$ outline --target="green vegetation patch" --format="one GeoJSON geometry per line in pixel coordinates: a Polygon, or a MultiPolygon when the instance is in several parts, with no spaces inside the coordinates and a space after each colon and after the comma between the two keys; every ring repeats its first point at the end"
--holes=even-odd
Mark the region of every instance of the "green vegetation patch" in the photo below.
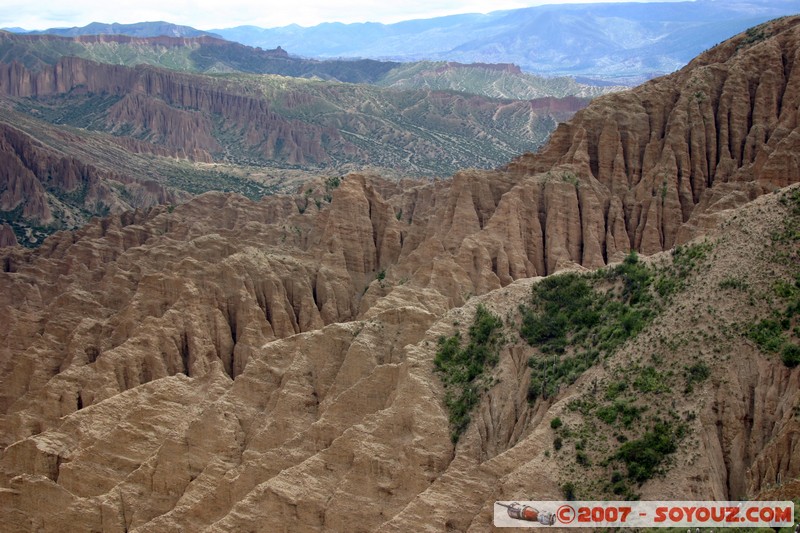
{"type": "Polygon", "coordinates": [[[596,417],[610,426],[616,424],[618,420],[626,428],[630,428],[634,421],[638,420],[645,408],[633,405],[631,401],[617,400],[613,404],[601,406],[595,410],[596,417]]]}
{"type": "MultiPolygon", "coordinates": [[[[530,299],[521,306],[520,335],[536,350],[529,360],[531,375],[528,396],[530,402],[555,396],[561,388],[574,382],[591,366],[607,358],[642,331],[663,310],[674,295],[686,289],[690,278],[708,257],[713,245],[703,241],[695,245],[675,247],[670,264],[649,266],[640,261],[635,251],[630,253],[620,265],[587,275],[572,273],[547,278],[533,287],[530,299]]],[[[594,465],[608,470],[612,480],[604,482],[603,489],[625,499],[637,499],[635,487],[664,470],[665,459],[676,450],[686,429],[674,412],[668,422],[663,421],[661,406],[650,416],[646,416],[650,409],[644,398],[665,395],[686,383],[687,389],[709,378],[711,370],[702,360],[686,366],[681,374],[665,368],[659,358],[653,357],[652,362],[631,364],[598,389],[597,381],[580,399],[572,400],[567,407],[583,414],[583,423],[577,427],[554,427],[553,449],[558,454],[576,436],[574,461],[578,467],[590,468],[594,465]],[[596,442],[591,438],[605,425],[614,431],[614,440],[596,442]],[[626,467],[613,470],[615,462],[626,467]]]]}
{"type": "Polygon", "coordinates": [[[614,458],[623,462],[626,466],[628,479],[640,484],[652,478],[660,472],[660,467],[666,456],[676,451],[679,441],[685,433],[685,426],[664,422],[657,422],[652,429],[648,431],[640,438],[622,444],[616,453],[614,458]]]}
{"type": "Polygon", "coordinates": [[[758,26],[747,29],[745,33],[745,37],[741,40],[736,49],[737,51],[741,49],[755,44],[764,40],[770,36],[766,31],[766,26],[763,24],[758,26]]]}
{"type": "Polygon", "coordinates": [[[106,121],[108,110],[122,98],[118,95],[87,93],[85,87],[79,86],[67,93],[58,95],[50,96],[23,98],[16,101],[16,109],[54,124],[62,124],[92,130],[103,130],[107,128],[106,121]]]}
{"type": "Polygon", "coordinates": [[[262,183],[219,170],[198,168],[193,165],[180,163],[171,168],[166,169],[167,177],[164,181],[166,185],[197,195],[211,191],[231,192],[240,194],[252,200],[256,201],[267,195],[274,194],[276,187],[262,183]]]}
{"type": "Polygon", "coordinates": [[[486,385],[488,370],[497,364],[502,320],[490,312],[481,304],[477,307],[473,323],[468,329],[469,341],[464,347],[459,331],[450,337],[439,337],[438,348],[434,361],[435,367],[445,387],[445,403],[448,410],[451,429],[451,439],[455,444],[470,422],[470,413],[479,401],[479,392],[481,385],[486,385]]]}
{"type": "Polygon", "coordinates": [[[703,242],[688,246],[676,246],[672,251],[672,264],[659,272],[654,284],[657,294],[663,298],[668,298],[672,295],[685,289],[686,280],[699,264],[703,262],[712,248],[712,244],[708,242],[703,242]]]}
{"type": "Polygon", "coordinates": [[[741,279],[732,277],[728,277],[719,282],[719,288],[723,290],[735,290],[746,291],[749,287],[747,282],[741,279]]]}
{"type": "Polygon", "coordinates": [[[782,361],[789,369],[800,365],[800,247],[796,245],[800,239],[800,189],[795,188],[790,192],[782,193],[779,202],[787,207],[787,214],[782,225],[771,234],[775,261],[784,263],[790,267],[790,275],[795,278],[790,281],[782,279],[776,281],[773,285],[771,297],[772,315],[746,327],[745,335],[756,344],[762,352],[779,354],[782,361]]]}
{"type": "Polygon", "coordinates": [[[775,319],[763,319],[750,327],[747,336],[756,343],[762,351],[771,352],[779,352],[786,342],[786,338],[783,333],[784,328],[780,321],[775,319]]]}
{"type": "Polygon", "coordinates": [[[684,393],[692,393],[694,384],[703,382],[711,376],[711,370],[703,361],[699,361],[689,366],[685,366],[686,387],[684,393]]]}
{"type": "MultiPolygon", "coordinates": [[[[539,398],[549,398],[556,394],[561,386],[571,384],[602,357],[607,357],[626,342],[640,333],[664,307],[664,303],[676,293],[685,289],[687,280],[695,269],[705,260],[712,247],[710,243],[704,242],[689,246],[678,246],[673,250],[671,265],[663,267],[649,267],[640,261],[636,252],[632,251],[620,265],[588,275],[572,273],[548,277],[533,287],[530,301],[520,307],[522,317],[520,336],[539,351],[529,358],[529,365],[532,370],[528,398],[531,404],[539,398]]],[[[664,392],[667,386],[665,377],[653,368],[644,369],[633,386],[642,392],[664,392]]]]}
{"type": "MultiPolygon", "coordinates": [[[[636,253],[632,251],[619,266],[588,276],[572,273],[549,277],[533,287],[531,301],[521,307],[522,319],[520,334],[530,345],[538,348],[540,353],[530,357],[529,365],[532,369],[528,398],[532,403],[539,397],[547,398],[556,394],[561,386],[571,384],[601,357],[610,354],[632,337],[636,336],[652,319],[659,309],[651,287],[656,279],[654,270],[640,262],[636,253]]],[[[683,272],[684,268],[676,268],[676,276],[683,272]]]]}
{"type": "Polygon", "coordinates": [[[654,366],[647,366],[640,370],[633,383],[633,387],[638,391],[644,393],[661,393],[666,392],[670,389],[668,379],[670,376],[670,372],[659,372],[654,366]]]}

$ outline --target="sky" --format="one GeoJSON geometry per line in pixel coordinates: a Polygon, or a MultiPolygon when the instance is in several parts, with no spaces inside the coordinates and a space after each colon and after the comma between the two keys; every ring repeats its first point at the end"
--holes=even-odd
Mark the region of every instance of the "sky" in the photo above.
{"type": "Polygon", "coordinates": [[[283,0],[279,1],[261,0],[140,0],[133,2],[119,2],[111,0],[3,0],[0,4],[0,27],[21,27],[29,30],[62,27],[83,26],[91,22],[112,22],[127,23],[162,20],[203,30],[227,28],[242,25],[252,25],[269,28],[294,24],[313,26],[323,22],[374,22],[391,23],[407,20],[465,13],[482,13],[547,4],[586,3],[603,0],[406,0],[399,2],[380,0],[283,0]]]}

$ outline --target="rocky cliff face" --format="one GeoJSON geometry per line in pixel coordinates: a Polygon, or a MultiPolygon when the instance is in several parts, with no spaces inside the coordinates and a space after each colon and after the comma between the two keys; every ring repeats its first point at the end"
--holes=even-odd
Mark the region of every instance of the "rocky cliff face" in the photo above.
{"type": "Polygon", "coordinates": [[[351,165],[391,169],[408,176],[442,175],[464,167],[494,168],[519,153],[544,141],[555,121],[570,117],[583,101],[572,99],[562,104],[496,101],[482,97],[424,90],[392,91],[377,87],[240,75],[231,79],[183,73],[146,66],[129,67],[98,63],[74,57],[63,57],[53,64],[30,69],[16,62],[0,64],[0,93],[15,99],[38,98],[22,102],[41,115],[58,108],[58,117],[70,116],[74,126],[85,127],[81,113],[76,117],[74,108],[93,107],[85,99],[98,95],[120,99],[106,109],[91,109],[98,117],[88,126],[154,145],[178,157],[207,162],[213,160],[282,167],[335,168],[351,165]]]}
{"type": "Polygon", "coordinates": [[[209,79],[146,67],[132,68],[101,64],[77,58],[65,57],[52,67],[44,67],[36,73],[15,63],[3,65],[0,74],[0,91],[11,97],[40,97],[68,93],[79,87],[84,91],[125,97],[108,111],[107,124],[112,132],[121,127],[130,135],[138,136],[200,160],[210,160],[212,152],[220,152],[220,147],[212,136],[212,123],[209,115],[221,115],[227,120],[222,129],[236,128],[250,146],[264,145],[264,158],[275,158],[283,150],[288,164],[318,163],[327,158],[318,143],[323,135],[331,137],[332,144],[341,141],[337,131],[291,122],[271,111],[266,101],[223,90],[209,79]]]}
{"type": "MultiPolygon", "coordinates": [[[[153,181],[140,188],[136,179],[111,175],[143,173],[162,184],[194,193],[217,188],[242,192],[256,199],[280,181],[249,180],[253,164],[291,173],[297,167],[338,171],[343,168],[390,169],[391,176],[437,175],[445,169],[467,166],[495,166],[546,137],[554,121],[569,117],[586,102],[577,98],[504,102],[473,96],[425,91],[398,92],[372,87],[266,77],[224,78],[194,75],[144,66],[134,68],[98,63],[74,57],[63,57],[51,64],[40,64],[30,69],[17,62],[0,65],[0,110],[7,125],[72,158],[73,166],[79,160],[90,171],[125,184],[126,194],[118,195],[114,186],[103,185],[105,192],[85,191],[85,186],[97,188],[104,178],[77,187],[73,182],[83,170],[58,170],[50,181],[67,172],[66,186],[49,182],[38,188],[24,172],[15,170],[5,179],[13,181],[3,199],[4,220],[13,224],[19,240],[28,245],[37,244],[52,229],[77,227],[90,215],[152,205],[152,196],[187,196],[161,189],[153,181]],[[232,169],[219,179],[204,163],[219,163],[232,169]],[[140,154],[170,160],[152,163],[167,170],[153,172],[140,154]],[[54,198],[44,199],[46,189],[67,206],[54,208],[54,198]],[[104,155],[119,148],[129,152],[104,155]],[[25,129],[19,121],[34,124],[25,129]],[[24,188],[26,205],[21,205],[24,188]]],[[[170,41],[163,46],[181,47],[180,40],[170,41]]]]}
{"type": "MultiPolygon", "coordinates": [[[[667,249],[689,237],[708,220],[707,212],[738,205],[773,187],[797,182],[800,171],[796,155],[797,115],[796,103],[800,89],[800,74],[795,63],[798,51],[798,34],[795,18],[768,23],[724,43],[698,57],[678,73],[648,83],[632,91],[603,97],[568,123],[561,124],[542,153],[521,158],[510,165],[508,170],[525,174],[547,172],[566,167],[585,179],[590,188],[603,191],[605,210],[620,214],[632,246],[647,253],[667,249]]],[[[607,214],[605,227],[614,226],[616,220],[607,214]]]]}
{"type": "MultiPolygon", "coordinates": [[[[760,54],[796,54],[800,19],[787,19],[764,28],[762,42],[748,43],[744,34],[708,53],[686,70],[623,95],[600,99],[560,130],[542,154],[521,157],[499,172],[464,171],[443,182],[394,182],[352,174],[340,183],[313,183],[296,196],[273,196],[255,203],[238,196],[208,193],[172,210],[163,206],[121,213],[51,237],[37,250],[3,250],[0,280],[0,414],[0,506],[11,530],[268,531],[485,531],[490,527],[494,499],[560,499],[562,483],[581,477],[583,496],[596,496],[602,465],[583,471],[566,452],[551,454],[554,436],[549,421],[557,415],[576,428],[590,421],[568,406],[606,386],[614,373],[659,357],[679,383],[685,366],[702,360],[712,377],[696,385],[694,395],[662,390],[650,408],[674,411],[689,431],[665,476],[638,487],[644,498],[745,498],[800,475],[796,417],[800,374],[749,340],[746,325],[769,315],[776,281],[795,279],[797,241],[776,244],[776,228],[797,216],[787,194],[764,195],[737,209],[751,197],[800,180],[790,164],[778,175],[763,170],[795,156],[783,141],[793,137],[794,122],[777,127],[794,91],[793,63],[765,78],[784,88],[774,129],[748,153],[746,139],[767,126],[753,121],[737,156],[726,152],[742,102],[721,83],[719,106],[712,106],[717,150],[696,152],[691,141],[696,121],[681,130],[681,105],[693,106],[676,87],[697,68],[723,79],[769,65],[760,54]],[[550,399],[527,403],[532,348],[518,337],[519,308],[540,276],[566,268],[601,267],[634,247],[657,253],[700,232],[715,246],[699,272],[685,278],[686,286],[635,339],[550,399]],[[470,325],[479,302],[504,319],[504,341],[498,364],[458,445],[452,445],[442,385],[433,365],[438,339],[470,325]],[[722,291],[722,281],[728,281],[747,290],[722,291]]],[[[763,108],[762,100],[756,83],[747,109],[763,108]]],[[[669,264],[669,253],[651,259],[669,264]]]]}
{"type": "MultiPolygon", "coordinates": [[[[39,143],[31,137],[7,124],[0,123],[0,211],[9,212],[11,223],[20,225],[25,244],[34,244],[42,238],[30,228],[75,228],[86,222],[90,216],[111,213],[119,213],[135,207],[142,207],[177,200],[178,196],[157,183],[140,180],[125,175],[102,171],[73,157],[69,157],[39,143]]],[[[17,239],[4,238],[2,246],[16,244],[17,239]]]]}
{"type": "MultiPolygon", "coordinates": [[[[259,203],[228,195],[206,194],[171,211],[163,206],[95,221],[77,232],[55,234],[36,250],[4,252],[2,277],[2,398],[2,504],[14,531],[34,527],[56,531],[68,526],[111,531],[273,529],[308,530],[394,530],[487,529],[494,498],[560,498],[564,457],[544,454],[553,445],[549,419],[558,414],[573,423],[566,405],[608,378],[599,366],[553,401],[527,404],[529,346],[516,340],[502,348],[495,378],[457,448],[451,444],[440,382],[431,365],[438,338],[470,323],[477,302],[501,316],[513,316],[537,278],[500,283],[477,244],[482,219],[497,211],[491,199],[509,188],[471,180],[478,194],[448,203],[445,187],[401,191],[396,184],[349,176],[319,212],[313,202],[300,214],[297,198],[269,198],[259,203]],[[394,206],[403,203],[424,228],[415,229],[394,206]],[[458,308],[468,290],[486,294],[458,308]],[[443,503],[460,500],[458,511],[443,503]]],[[[795,414],[800,374],[754,348],[739,332],[724,347],[731,359],[716,361],[709,343],[676,352],[706,354],[715,378],[690,398],[677,393],[676,411],[697,411],[690,433],[698,444],[680,449],[675,469],[642,489],[645,496],[745,497],[776,481],[798,476],[795,414]]],[[[771,288],[774,277],[756,277],[772,231],[787,216],[774,195],[728,216],[735,224],[719,236],[718,257],[689,288],[690,299],[674,301],[665,315],[609,364],[617,365],[647,350],[664,333],[678,339],[698,323],[709,323],[720,313],[738,318],[748,294],[722,294],[716,287],[722,278],[742,275],[752,287],[771,288]],[[708,315],[687,315],[685,305],[708,315]]]]}
{"type": "Polygon", "coordinates": [[[0,247],[13,246],[17,245],[18,243],[17,239],[12,227],[4,223],[0,229],[0,247]]]}

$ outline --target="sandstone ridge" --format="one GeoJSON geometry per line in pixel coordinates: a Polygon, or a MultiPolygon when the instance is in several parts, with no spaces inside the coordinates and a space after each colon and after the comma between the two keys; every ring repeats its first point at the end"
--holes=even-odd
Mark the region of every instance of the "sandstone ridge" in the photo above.
{"type": "MultiPolygon", "coordinates": [[[[292,522],[294,530],[350,530],[355,519],[364,531],[397,531],[411,528],[484,530],[491,519],[491,501],[499,497],[559,498],[560,465],[543,453],[551,447],[550,417],[568,417],[565,404],[604,376],[599,367],[553,401],[527,404],[528,347],[516,340],[501,350],[496,384],[487,393],[458,447],[452,446],[439,381],[431,363],[439,336],[452,334],[455,324],[468,324],[478,302],[500,315],[514,314],[537,278],[519,279],[454,308],[466,295],[452,291],[459,273],[427,269],[396,279],[404,262],[398,219],[370,185],[393,187],[351,176],[337,189],[332,204],[315,215],[313,204],[301,215],[293,198],[258,203],[222,194],[206,194],[169,212],[165,207],[98,220],[76,234],[59,233],[35,251],[7,251],[3,258],[3,394],[2,399],[4,513],[19,531],[31,525],[55,532],[66,525],[105,530],[273,530],[292,522]],[[461,502],[458,512],[443,504],[455,497],[461,502]],[[345,241],[332,234],[347,230],[353,237],[345,241]],[[34,503],[48,493],[48,506],[34,503]]],[[[712,365],[719,378],[676,407],[699,411],[692,430],[700,439],[701,466],[678,468],[643,488],[645,496],[747,497],[777,480],[799,476],[794,414],[800,374],[765,356],[739,335],[728,348],[733,360],[712,365]],[[695,471],[716,472],[713,476],[692,476],[695,471]]],[[[726,216],[735,223],[714,238],[720,254],[688,291],[697,302],[677,302],[642,337],[616,356],[614,365],[649,349],[654,337],[713,319],[689,316],[682,307],[728,309],[747,305],[728,294],[707,295],[703,290],[732,272],[751,277],[771,230],[786,216],[773,194],[726,216]]],[[[699,461],[695,449],[681,450],[677,464],[699,461]]],[[[747,278],[754,287],[771,279],[747,278]]]]}
{"type": "MultiPolygon", "coordinates": [[[[16,213],[13,222],[24,222],[35,227],[74,228],[84,224],[92,214],[118,213],[138,207],[147,207],[158,203],[175,202],[186,196],[168,190],[154,181],[136,179],[128,175],[101,170],[74,157],[64,155],[40,143],[25,133],[9,125],[0,123],[0,211],[16,213]]],[[[4,238],[0,246],[16,244],[16,236],[13,240],[4,238]]],[[[39,237],[30,235],[30,241],[36,243],[39,237]]]]}
{"type": "Polygon", "coordinates": [[[669,405],[687,423],[688,439],[673,456],[676,467],[638,487],[643,498],[746,499],[800,475],[797,411],[800,374],[753,344],[738,321],[767,316],[771,304],[748,296],[774,292],[775,279],[792,280],[794,264],[776,261],[775,230],[791,219],[796,185],[774,194],[762,194],[800,180],[792,161],[798,72],[787,58],[778,73],[765,58],[796,56],[800,23],[796,17],[766,25],[757,43],[741,35],[708,52],[684,70],[622,95],[601,98],[559,130],[543,153],[523,156],[499,171],[464,171],[443,182],[391,181],[351,173],[339,183],[312,182],[298,194],[251,201],[237,195],[208,193],[176,207],[158,206],[96,219],[77,231],[56,233],[35,250],[2,249],[0,281],[0,440],[0,507],[10,530],[192,531],[487,531],[495,499],[559,499],[574,455],[551,453],[554,435],[549,422],[556,415],[577,426],[581,416],[567,405],[607,383],[614,368],[634,368],[665,338],[682,339],[668,356],[677,369],[701,359],[712,373],[691,395],[666,390],[652,410],[669,405]],[[519,308],[540,276],[607,265],[635,247],[668,265],[672,256],[659,253],[700,233],[708,238],[714,251],[688,285],[638,337],[551,398],[527,402],[531,348],[518,336],[519,308]],[[433,364],[439,338],[467,328],[479,303],[503,318],[506,338],[491,379],[458,446],[452,444],[442,385],[433,364]],[[684,87],[697,68],[721,83],[708,115],[697,114],[684,87]],[[778,86],[784,103],[774,108],[775,123],[745,120],[744,128],[735,117],[772,117],[760,111],[778,86]],[[744,74],[753,78],[747,106],[725,87],[744,74]],[[714,129],[715,150],[700,150],[699,123],[714,129]],[[749,291],[721,291],[720,282],[735,276],[749,291]],[[780,174],[768,171],[783,160],[780,174]]]}
{"type": "Polygon", "coordinates": [[[679,72],[647,83],[631,91],[603,97],[558,128],[542,153],[522,157],[510,164],[507,170],[524,174],[548,172],[567,167],[593,189],[603,191],[606,228],[622,223],[629,237],[631,247],[651,254],[684,241],[708,223],[712,212],[742,204],[768,189],[798,182],[800,171],[797,156],[797,102],[800,97],[800,72],[796,64],[799,34],[795,16],[761,25],[702,54],[679,72]]]}

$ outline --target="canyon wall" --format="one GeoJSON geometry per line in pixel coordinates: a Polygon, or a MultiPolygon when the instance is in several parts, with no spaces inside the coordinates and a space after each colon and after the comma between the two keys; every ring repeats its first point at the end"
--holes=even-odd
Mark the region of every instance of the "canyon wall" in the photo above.
{"type": "Polygon", "coordinates": [[[174,208],[158,206],[96,219],[77,231],[56,233],[35,250],[0,250],[0,383],[0,504],[9,530],[196,531],[484,531],[490,528],[494,500],[560,500],[565,480],[602,484],[602,464],[584,468],[553,448],[552,417],[577,428],[584,416],[569,406],[621,373],[658,356],[681,377],[685,366],[703,360],[711,376],[691,393],[665,389],[647,409],[673,411],[688,433],[662,475],[636,487],[643,499],[748,499],[800,474],[797,413],[800,374],[750,340],[746,327],[771,313],[776,281],[795,279],[797,241],[777,241],[776,230],[798,217],[795,155],[798,70],[793,68],[800,35],[800,18],[789,18],[763,26],[760,41],[745,33],[706,53],[682,71],[623,94],[600,98],[559,130],[541,154],[524,155],[498,171],[462,171],[446,181],[392,181],[352,173],[338,184],[315,182],[298,195],[265,197],[257,203],[233,194],[207,193],[174,208]],[[527,302],[539,275],[601,267],[638,248],[654,266],[674,260],[666,251],[701,234],[712,247],[706,260],[640,334],[553,397],[528,403],[531,347],[519,336],[519,306],[527,302]],[[439,339],[467,329],[480,303],[503,319],[503,339],[498,363],[458,444],[452,442],[442,383],[433,366],[439,339]],[[739,280],[747,290],[722,290],[722,281],[739,280]]]}

